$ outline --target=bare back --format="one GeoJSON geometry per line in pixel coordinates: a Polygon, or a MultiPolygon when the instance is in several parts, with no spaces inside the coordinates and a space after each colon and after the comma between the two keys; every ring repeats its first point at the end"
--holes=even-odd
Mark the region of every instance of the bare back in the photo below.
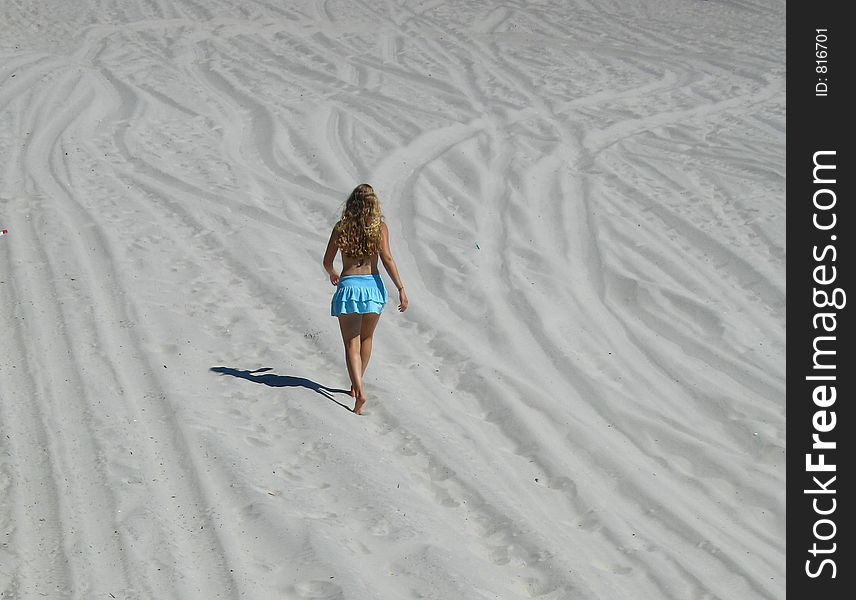
{"type": "Polygon", "coordinates": [[[379,274],[378,265],[378,260],[379,256],[377,253],[369,257],[353,257],[342,254],[342,269],[341,276],[356,275],[379,274]]]}
{"type": "MultiPolygon", "coordinates": [[[[355,257],[342,254],[343,266],[341,276],[379,274],[378,263],[382,263],[395,284],[396,288],[401,292],[403,286],[390,250],[389,233],[386,223],[381,223],[380,247],[378,252],[370,256],[355,257]]],[[[335,285],[340,275],[335,272],[334,265],[334,259],[339,250],[337,243],[339,233],[337,227],[334,227],[330,236],[322,263],[331,277],[331,282],[335,285]]]]}
{"type": "Polygon", "coordinates": [[[355,257],[342,254],[343,267],[341,274],[336,273],[334,266],[334,259],[339,250],[337,243],[339,234],[337,226],[332,229],[322,263],[329,276],[332,284],[337,285],[341,277],[352,275],[379,275],[378,262],[381,262],[398,290],[400,298],[399,311],[406,310],[408,303],[398,271],[390,250],[389,233],[386,223],[381,222],[381,235],[379,252],[371,256],[355,257]]]}

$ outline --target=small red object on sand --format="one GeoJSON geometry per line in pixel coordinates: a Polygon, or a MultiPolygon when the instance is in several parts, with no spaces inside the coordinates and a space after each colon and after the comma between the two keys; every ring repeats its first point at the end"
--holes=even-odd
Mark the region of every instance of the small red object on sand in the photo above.
{"type": "Polygon", "coordinates": [[[8,230],[4,229],[1,232],[0,230],[0,235],[4,235],[8,234],[8,230]]]}

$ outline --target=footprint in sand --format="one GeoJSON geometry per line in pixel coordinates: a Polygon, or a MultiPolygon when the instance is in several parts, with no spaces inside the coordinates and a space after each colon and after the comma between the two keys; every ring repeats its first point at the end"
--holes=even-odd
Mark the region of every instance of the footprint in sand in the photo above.
{"type": "Polygon", "coordinates": [[[312,580],[313,581],[300,582],[294,586],[294,591],[299,598],[306,599],[335,600],[344,598],[343,592],[341,587],[331,582],[312,580]]]}
{"type": "Polygon", "coordinates": [[[371,550],[364,544],[358,540],[350,539],[345,542],[346,546],[355,554],[369,555],[372,554],[371,550]]]}
{"type": "Polygon", "coordinates": [[[374,524],[370,526],[368,530],[371,535],[378,537],[383,537],[389,535],[390,531],[389,523],[386,519],[381,517],[374,522],[374,524]]]}
{"type": "Polygon", "coordinates": [[[579,527],[587,531],[591,531],[599,529],[602,527],[602,523],[595,510],[590,508],[578,521],[579,527]]]}
{"type": "Polygon", "coordinates": [[[456,508],[462,504],[454,499],[444,487],[434,484],[432,484],[431,488],[434,494],[434,498],[441,506],[449,508],[456,508]]]}
{"type": "Polygon", "coordinates": [[[293,482],[302,482],[304,477],[288,469],[281,465],[279,465],[274,468],[274,474],[293,482]]]}
{"type": "Polygon", "coordinates": [[[310,462],[323,463],[326,459],[326,449],[330,448],[330,444],[323,442],[315,442],[309,449],[299,452],[300,456],[310,462]]]}
{"type": "Polygon", "coordinates": [[[435,482],[442,482],[448,480],[454,475],[453,471],[444,465],[438,463],[433,460],[429,460],[429,465],[426,470],[431,480],[435,482]]]}
{"type": "Polygon", "coordinates": [[[264,440],[258,438],[254,436],[246,436],[245,439],[249,444],[256,447],[265,448],[270,447],[270,443],[264,440]]]}
{"type": "Polygon", "coordinates": [[[401,455],[408,456],[415,456],[418,452],[412,448],[410,442],[408,441],[401,445],[398,450],[401,455]]]}
{"type": "Polygon", "coordinates": [[[492,563],[496,565],[507,565],[510,561],[508,549],[508,546],[498,546],[491,548],[489,553],[489,557],[492,563]]]}
{"type": "Polygon", "coordinates": [[[574,498],[578,497],[576,485],[570,478],[562,476],[547,479],[547,487],[554,490],[566,490],[570,497],[574,498]]]}

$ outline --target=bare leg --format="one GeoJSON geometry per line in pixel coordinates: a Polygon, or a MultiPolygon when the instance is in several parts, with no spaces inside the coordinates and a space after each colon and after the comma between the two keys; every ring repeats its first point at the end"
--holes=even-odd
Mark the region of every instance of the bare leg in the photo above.
{"type": "Polygon", "coordinates": [[[379,321],[380,314],[376,313],[363,314],[360,333],[360,351],[362,366],[362,375],[364,375],[371,356],[373,335],[375,329],[379,321]]]}
{"type": "MultiPolygon", "coordinates": [[[[362,369],[361,370],[361,375],[364,376],[368,364],[371,356],[373,335],[375,329],[379,321],[380,314],[376,313],[368,313],[361,316],[362,318],[360,333],[360,353],[362,369]]],[[[353,386],[351,387],[351,396],[355,397],[353,386]]]]}
{"type": "Polygon", "coordinates": [[[362,386],[362,368],[360,352],[360,334],[362,315],[354,314],[338,316],[344,345],[346,364],[356,401],[354,412],[359,415],[365,401],[362,386]]]}
{"type": "MultiPolygon", "coordinates": [[[[360,335],[361,382],[364,375],[371,356],[373,335],[375,329],[379,321],[380,313],[367,313],[362,316],[360,335]]],[[[355,406],[354,413],[360,414],[366,398],[356,395],[352,386],[352,394],[355,398],[355,406]]]]}

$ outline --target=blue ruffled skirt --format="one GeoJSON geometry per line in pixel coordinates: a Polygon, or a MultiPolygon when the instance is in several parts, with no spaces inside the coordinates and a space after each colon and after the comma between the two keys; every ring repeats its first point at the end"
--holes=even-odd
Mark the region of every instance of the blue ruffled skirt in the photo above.
{"type": "Polygon", "coordinates": [[[386,289],[380,275],[373,274],[369,275],[353,275],[341,277],[331,301],[331,316],[337,316],[344,314],[352,314],[381,313],[388,297],[386,289]]]}

